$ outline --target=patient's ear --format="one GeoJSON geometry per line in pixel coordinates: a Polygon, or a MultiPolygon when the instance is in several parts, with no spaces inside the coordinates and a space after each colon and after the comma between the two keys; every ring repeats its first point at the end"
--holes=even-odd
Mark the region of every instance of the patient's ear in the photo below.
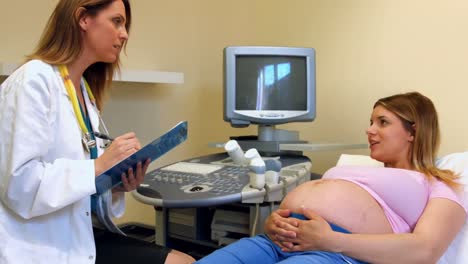
{"type": "Polygon", "coordinates": [[[414,139],[416,131],[416,125],[414,123],[410,126],[412,127],[412,131],[410,132],[410,136],[408,141],[410,142],[414,142],[414,139]]]}

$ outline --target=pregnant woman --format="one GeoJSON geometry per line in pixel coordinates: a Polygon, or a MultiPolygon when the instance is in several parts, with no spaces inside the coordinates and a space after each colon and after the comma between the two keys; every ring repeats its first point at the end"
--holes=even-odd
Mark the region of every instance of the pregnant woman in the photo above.
{"type": "Polygon", "coordinates": [[[434,263],[439,259],[462,226],[466,217],[466,210],[460,201],[458,191],[461,186],[456,182],[457,176],[451,171],[437,169],[434,164],[436,154],[439,144],[439,128],[436,110],[431,100],[417,92],[389,96],[378,100],[374,105],[367,133],[371,157],[385,164],[383,168],[351,166],[335,167],[326,172],[321,180],[307,182],[299,186],[287,195],[278,209],[267,219],[265,227],[266,234],[244,239],[223,248],[200,260],[199,263],[398,263],[434,263]]]}

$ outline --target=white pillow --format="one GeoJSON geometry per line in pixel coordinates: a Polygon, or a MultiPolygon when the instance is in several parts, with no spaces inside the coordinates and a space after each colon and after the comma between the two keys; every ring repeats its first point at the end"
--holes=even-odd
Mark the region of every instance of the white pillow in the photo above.
{"type": "MultiPolygon", "coordinates": [[[[448,155],[439,159],[436,164],[440,168],[453,170],[454,172],[459,173],[461,177],[460,181],[464,186],[462,196],[462,201],[466,208],[468,202],[468,151],[463,153],[456,153],[448,155]]],[[[464,264],[468,263],[468,223],[466,220],[465,223],[461,230],[437,264],[464,264]]]]}
{"type": "MultiPolygon", "coordinates": [[[[462,153],[456,153],[447,155],[438,159],[436,162],[437,167],[444,169],[449,169],[457,173],[461,176],[460,181],[464,186],[462,197],[462,201],[465,206],[468,205],[468,152],[464,152],[462,153]]],[[[468,220],[464,225],[459,233],[439,261],[438,264],[464,264],[468,263],[468,220]]],[[[337,162],[337,166],[349,165],[374,166],[382,166],[382,163],[364,155],[354,155],[342,154],[337,162]]]]}

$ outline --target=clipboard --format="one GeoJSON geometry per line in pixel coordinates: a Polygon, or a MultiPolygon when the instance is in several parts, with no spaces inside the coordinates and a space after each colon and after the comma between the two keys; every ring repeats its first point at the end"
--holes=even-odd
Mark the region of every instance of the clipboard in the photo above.
{"type": "Polygon", "coordinates": [[[102,174],[96,177],[95,183],[96,185],[96,194],[99,195],[116,186],[122,183],[121,176],[123,172],[127,172],[131,166],[136,172],[136,166],[139,161],[143,162],[149,158],[151,163],[152,162],[165,154],[183,142],[187,139],[188,125],[188,121],[181,121],[167,132],[117,164],[102,174]]]}

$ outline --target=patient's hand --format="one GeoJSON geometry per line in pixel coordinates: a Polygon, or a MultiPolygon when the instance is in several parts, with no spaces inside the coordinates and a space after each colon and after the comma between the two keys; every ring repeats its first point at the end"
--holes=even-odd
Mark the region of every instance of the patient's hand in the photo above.
{"type": "Polygon", "coordinates": [[[285,234],[294,233],[296,237],[293,237],[286,235],[277,234],[275,239],[281,243],[274,242],[281,246],[283,251],[291,252],[292,251],[300,251],[323,250],[327,251],[328,245],[332,239],[334,232],[327,221],[319,215],[309,209],[303,208],[301,213],[309,220],[297,220],[298,224],[295,226],[289,225],[282,222],[278,222],[278,229],[285,231],[285,234]]]}
{"type": "Polygon", "coordinates": [[[271,214],[265,221],[264,229],[267,236],[275,243],[282,247],[281,242],[275,238],[279,235],[282,237],[296,238],[296,233],[291,230],[298,225],[298,219],[294,218],[289,218],[291,213],[289,209],[278,209],[271,214]]]}

